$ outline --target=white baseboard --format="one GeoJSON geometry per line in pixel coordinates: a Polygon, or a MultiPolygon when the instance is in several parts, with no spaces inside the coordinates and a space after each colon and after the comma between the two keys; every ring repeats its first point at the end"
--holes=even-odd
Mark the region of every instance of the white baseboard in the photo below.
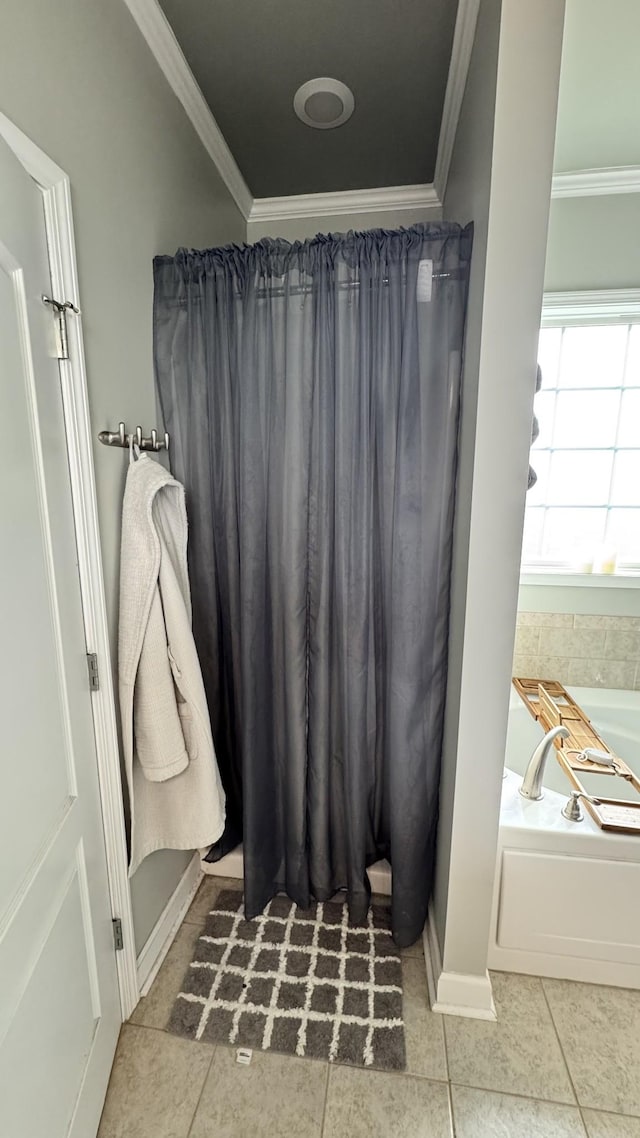
{"type": "Polygon", "coordinates": [[[491,982],[488,973],[483,976],[479,976],[450,972],[441,972],[437,986],[437,998],[432,1007],[432,1011],[444,1014],[493,1021],[498,1020],[492,994],[491,982]]]}
{"type": "Polygon", "coordinates": [[[203,876],[200,864],[200,855],[196,852],[183,874],[179,882],[137,958],[137,972],[140,995],[146,996],[184,918],[203,876]]]}
{"type": "Polygon", "coordinates": [[[442,972],[442,967],[440,949],[431,905],[428,911],[427,919],[423,931],[423,944],[426,967],[429,999],[432,1009],[437,1000],[437,981],[442,972]]]}
{"type": "Polygon", "coordinates": [[[432,909],[430,908],[423,935],[429,995],[432,1011],[442,1014],[493,1021],[497,1020],[490,978],[487,971],[482,975],[473,975],[444,971],[442,967],[441,956],[432,909]]]}

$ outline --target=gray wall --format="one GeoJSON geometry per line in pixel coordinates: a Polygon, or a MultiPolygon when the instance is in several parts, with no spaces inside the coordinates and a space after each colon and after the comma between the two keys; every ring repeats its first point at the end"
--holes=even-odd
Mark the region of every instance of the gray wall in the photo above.
{"type": "Polygon", "coordinates": [[[516,611],[536,352],[541,305],[564,7],[561,0],[540,0],[533,6],[515,0],[482,0],[472,60],[454,152],[451,179],[445,201],[444,217],[475,221],[477,237],[467,330],[451,642],[451,664],[441,800],[439,863],[434,905],[444,971],[481,977],[485,974],[516,611]]]}
{"type": "Polygon", "coordinates": [[[360,231],[375,228],[391,229],[410,226],[419,222],[440,220],[443,212],[439,206],[421,209],[402,209],[387,211],[340,214],[319,218],[301,218],[282,221],[247,222],[247,241],[254,243],[265,237],[283,237],[290,241],[303,240],[313,237],[319,233],[345,232],[351,230],[360,231]]]}
{"type": "MultiPolygon", "coordinates": [[[[172,252],[180,245],[206,246],[245,239],[245,224],[121,0],[23,0],[3,7],[0,47],[0,109],[64,169],[71,179],[93,432],[116,425],[119,419],[148,428],[156,423],[151,341],[152,259],[155,253],[172,252]]],[[[126,453],[95,445],[96,477],[110,627],[115,635],[117,607],[119,527],[126,453]]],[[[132,881],[136,942],[141,948],[189,860],[190,854],[162,852],[147,859],[132,881]]]]}
{"type": "Polygon", "coordinates": [[[607,0],[606,8],[600,0],[566,0],[565,39],[563,44],[554,170],[565,171],[634,165],[640,161],[640,135],[638,129],[638,104],[640,100],[640,73],[637,62],[640,33],[640,5],[637,0],[607,0]]]}
{"type": "MultiPolygon", "coordinates": [[[[637,123],[637,107],[640,96],[640,73],[636,64],[640,22],[640,6],[636,0],[610,0],[604,21],[601,0],[567,0],[554,164],[555,172],[640,165],[640,134],[637,123]]],[[[638,287],[640,283],[640,194],[553,199],[551,209],[545,285],[547,291],[579,290],[638,287]]]]}
{"type": "Polygon", "coordinates": [[[570,613],[593,616],[600,615],[640,617],[640,590],[633,585],[627,586],[623,579],[601,584],[597,579],[593,582],[568,583],[546,582],[544,575],[525,575],[521,581],[518,605],[519,612],[538,613],[570,613]]]}
{"type": "Polygon", "coordinates": [[[545,277],[545,291],[565,291],[599,289],[640,288],[640,193],[552,200],[551,208],[545,277]]]}

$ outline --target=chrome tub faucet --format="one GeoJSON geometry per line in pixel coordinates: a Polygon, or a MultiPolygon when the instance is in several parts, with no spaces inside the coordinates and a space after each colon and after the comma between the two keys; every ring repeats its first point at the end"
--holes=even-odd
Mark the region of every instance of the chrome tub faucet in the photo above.
{"type": "Polygon", "coordinates": [[[542,786],[544,772],[548,755],[556,738],[567,738],[571,735],[569,731],[564,725],[559,725],[548,731],[533,753],[529,761],[519,792],[524,797],[531,800],[539,800],[543,797],[542,786]]]}

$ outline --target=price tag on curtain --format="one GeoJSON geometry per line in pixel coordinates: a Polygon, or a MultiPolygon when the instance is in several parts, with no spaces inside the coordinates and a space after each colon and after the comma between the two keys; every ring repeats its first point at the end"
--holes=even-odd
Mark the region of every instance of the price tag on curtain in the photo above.
{"type": "Polygon", "coordinates": [[[417,286],[417,302],[430,302],[432,297],[433,271],[433,262],[429,259],[420,260],[418,267],[417,286]]]}

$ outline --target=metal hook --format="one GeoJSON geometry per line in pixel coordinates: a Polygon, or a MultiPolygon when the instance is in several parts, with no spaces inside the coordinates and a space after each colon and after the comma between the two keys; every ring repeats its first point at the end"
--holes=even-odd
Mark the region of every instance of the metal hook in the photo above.
{"type": "Polygon", "coordinates": [[[169,450],[170,440],[169,432],[164,432],[163,439],[158,438],[157,428],[152,429],[149,437],[145,437],[140,425],[136,426],[135,431],[130,434],[127,433],[125,423],[121,421],[118,426],[118,431],[114,432],[106,430],[99,432],[98,437],[99,441],[106,445],[127,448],[133,442],[142,451],[152,451],[157,452],[163,449],[169,450]]]}
{"type": "Polygon", "coordinates": [[[71,302],[69,301],[60,302],[42,293],[42,299],[43,303],[50,305],[58,312],[63,312],[66,310],[70,310],[76,315],[80,314],[80,309],[71,302]]]}

